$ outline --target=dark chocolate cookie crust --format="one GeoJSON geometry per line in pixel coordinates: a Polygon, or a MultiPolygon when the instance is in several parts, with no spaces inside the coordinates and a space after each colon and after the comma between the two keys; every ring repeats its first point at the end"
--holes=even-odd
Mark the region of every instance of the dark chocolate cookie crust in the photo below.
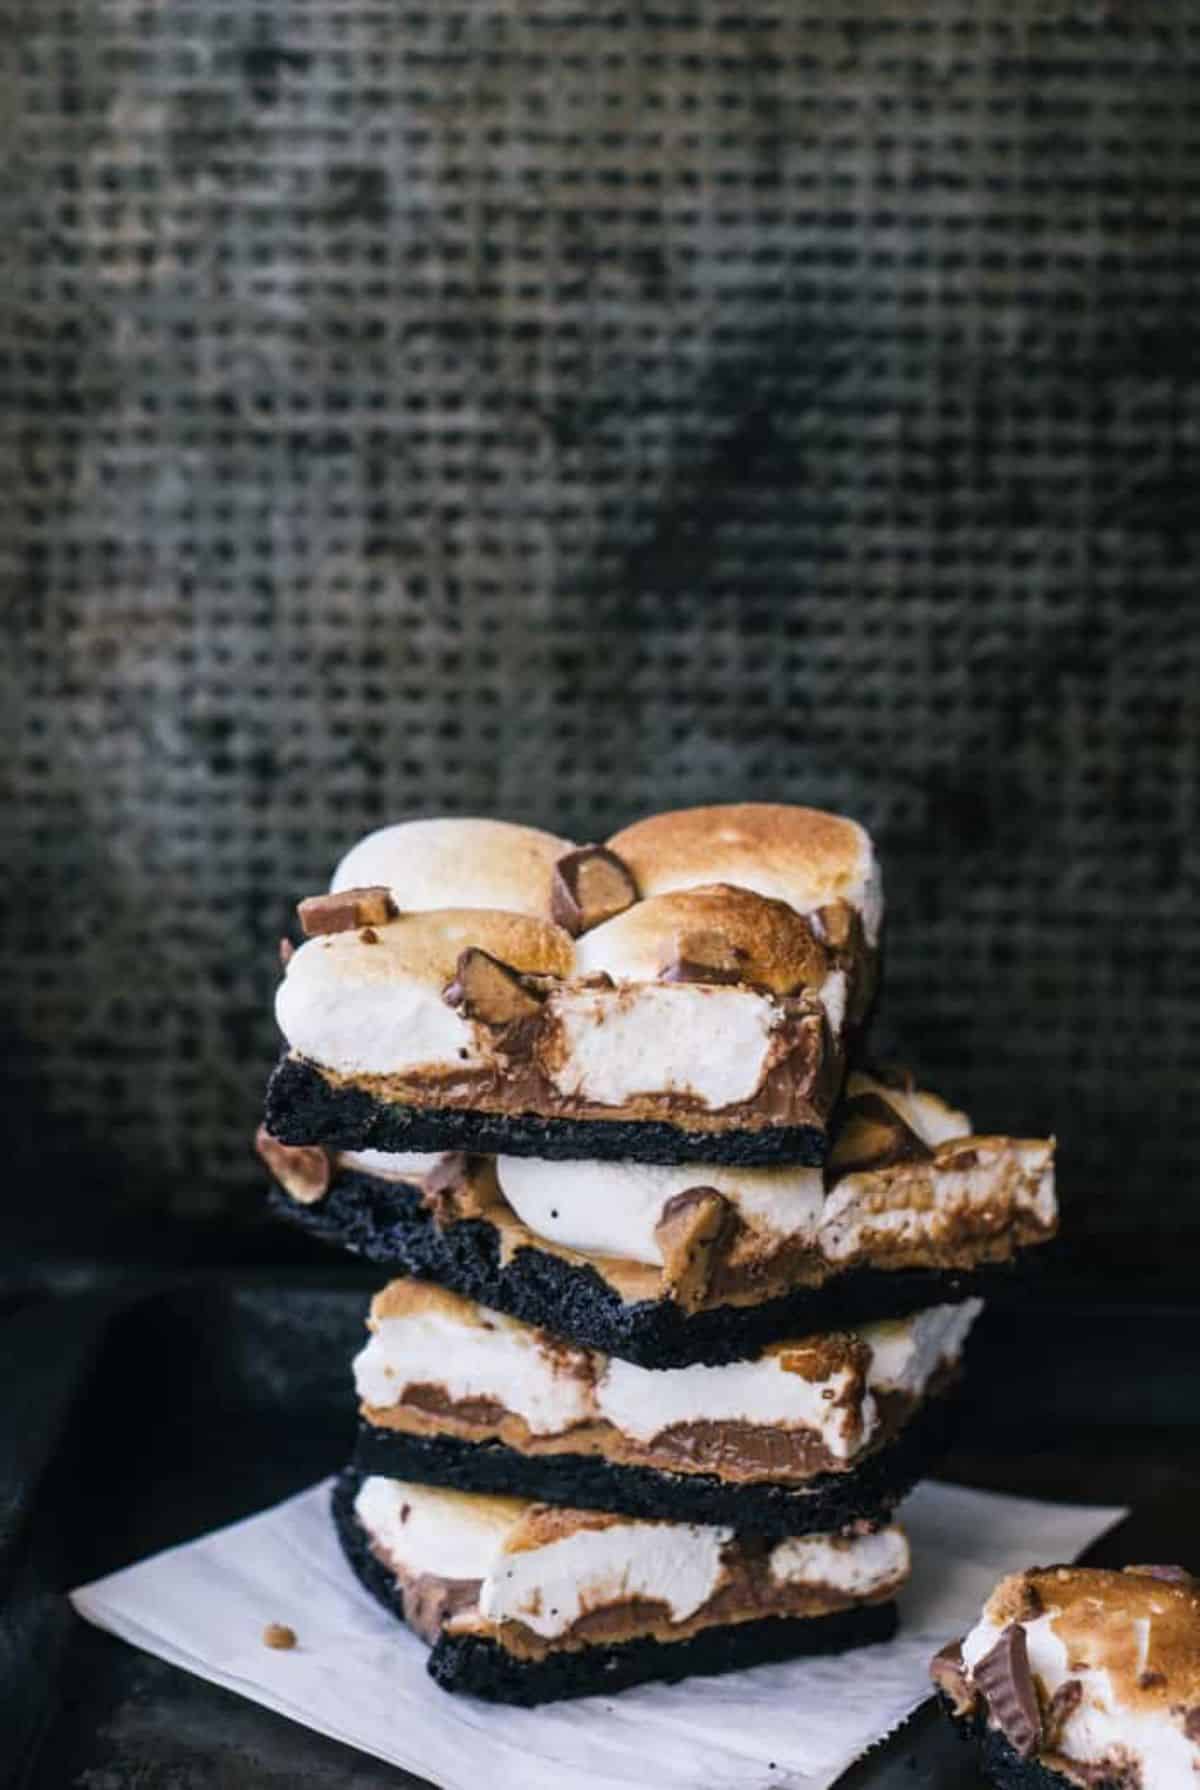
{"type": "MultiPolygon", "coordinates": [[[[937,1700],[964,1743],[976,1751],[982,1775],[1000,1790],[1080,1790],[1075,1781],[1036,1758],[1022,1759],[1000,1731],[990,1726],[985,1712],[978,1710],[966,1717],[957,1716],[949,1699],[939,1693],[937,1700]]],[[[1125,1781],[1118,1777],[1095,1779],[1089,1790],[1126,1790],[1125,1781]]]]}
{"type": "Polygon", "coordinates": [[[523,1247],[502,1265],[498,1232],[487,1219],[472,1219],[441,1227],[413,1186],[343,1169],[321,1201],[305,1206],[273,1187],[272,1209],[326,1242],[402,1273],[426,1279],[577,1343],[650,1368],[723,1363],[749,1357],[782,1336],[811,1334],[962,1300],[1012,1272],[1008,1265],[971,1273],[951,1270],[850,1270],[818,1288],[800,1288],[756,1306],[724,1306],[689,1314],[669,1298],[627,1304],[597,1270],[534,1247],[523,1247]]]}
{"type": "MultiPolygon", "coordinates": [[[[454,1637],[443,1634],[430,1652],[427,1670],[443,1689],[489,1701],[530,1706],[561,1699],[608,1693],[648,1681],[674,1682],[690,1675],[710,1675],[786,1659],[837,1652],[890,1639],[899,1622],[894,1602],[863,1606],[821,1617],[793,1619],[775,1617],[718,1627],[684,1641],[664,1643],[646,1639],[560,1652],[538,1661],[517,1660],[494,1641],[474,1636],[454,1637]]],[[[352,1506],[363,1476],[349,1469],[336,1481],[332,1501],[333,1517],[345,1556],[362,1585],[391,1613],[404,1620],[403,1596],[393,1577],[372,1552],[352,1506]]]]}
{"type": "Polygon", "coordinates": [[[950,1443],[960,1404],[953,1395],[929,1400],[897,1438],[851,1472],[819,1474],[804,1491],[779,1483],[751,1484],[614,1463],[587,1455],[526,1455],[499,1442],[475,1443],[451,1436],[417,1436],[360,1422],[353,1463],[360,1472],[472,1491],[526,1496],[548,1503],[618,1512],[635,1517],[731,1526],[770,1539],[835,1531],[858,1521],[881,1523],[918,1480],[932,1471],[950,1443]]]}
{"type": "Polygon", "coordinates": [[[415,1107],[379,1101],[358,1087],[334,1087],[309,1062],[284,1054],[268,1083],[265,1118],[268,1129],[280,1142],[390,1151],[463,1151],[569,1159],[634,1160],[655,1163],[710,1162],[756,1166],[779,1162],[820,1165],[826,1152],[826,1131],[817,1126],[778,1126],[755,1130],[695,1131],[663,1121],[547,1118],[531,1114],[507,1115],[457,1109],[415,1107]]]}

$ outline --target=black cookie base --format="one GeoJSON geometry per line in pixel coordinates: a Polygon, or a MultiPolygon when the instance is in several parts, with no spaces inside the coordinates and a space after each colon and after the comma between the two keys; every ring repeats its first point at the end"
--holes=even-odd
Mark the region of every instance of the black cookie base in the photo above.
{"type": "Polygon", "coordinates": [[[473,1442],[452,1436],[417,1436],[360,1421],[353,1462],[359,1472],[477,1492],[518,1495],[553,1504],[607,1510],[635,1517],[729,1526],[770,1539],[836,1531],[857,1523],[883,1523],[916,1482],[930,1473],[950,1445],[961,1405],[954,1394],[930,1400],[897,1437],[851,1472],[820,1474],[801,1490],[781,1483],[750,1484],[723,1480],[715,1475],[675,1473],[583,1455],[527,1455],[498,1441],[473,1442]]]}
{"type": "MultiPolygon", "coordinates": [[[[962,1741],[976,1753],[981,1774],[1000,1790],[1079,1790],[1076,1781],[1037,1758],[1023,1759],[999,1730],[991,1727],[982,1709],[966,1717],[956,1715],[949,1699],[939,1693],[938,1702],[953,1724],[962,1741]]],[[[1128,1778],[1118,1776],[1094,1779],[1089,1790],[1128,1790],[1128,1778]]]]}
{"type": "MultiPolygon", "coordinates": [[[[659,1642],[648,1638],[551,1653],[540,1660],[518,1660],[494,1641],[476,1636],[441,1636],[430,1652],[427,1670],[442,1689],[488,1701],[529,1707],[551,1701],[609,1693],[649,1681],[674,1682],[691,1675],[711,1675],[794,1658],[840,1652],[890,1639],[897,1630],[898,1616],[895,1603],[881,1603],[810,1618],[772,1618],[717,1627],[679,1642],[659,1642]]],[[[404,1620],[403,1593],[392,1575],[373,1554],[352,1507],[362,1476],[348,1469],[338,1480],[331,1500],[334,1520],[345,1556],[364,1588],[394,1615],[404,1620]]]]}
{"type": "Polygon", "coordinates": [[[472,1219],[441,1227],[423,1204],[418,1188],[353,1171],[341,1171],[323,1200],[304,1206],[273,1187],[271,1209],[328,1243],[405,1274],[425,1279],[578,1343],[650,1368],[723,1363],[752,1356],[782,1336],[803,1336],[912,1312],[980,1294],[1013,1271],[1008,1264],[979,1271],[851,1269],[817,1288],[803,1287],[755,1306],[721,1306],[690,1314],[668,1298],[626,1303],[595,1268],[534,1247],[521,1247],[506,1264],[501,1262],[499,1232],[487,1219],[472,1219]]]}
{"type": "Polygon", "coordinates": [[[268,1083],[265,1118],[268,1130],[281,1142],[391,1151],[462,1151],[562,1159],[635,1160],[654,1163],[713,1162],[749,1166],[783,1162],[819,1166],[826,1155],[826,1132],[821,1126],[775,1126],[758,1130],[695,1131],[666,1121],[581,1119],[401,1105],[377,1100],[360,1088],[332,1085],[309,1062],[284,1054],[268,1083]]]}

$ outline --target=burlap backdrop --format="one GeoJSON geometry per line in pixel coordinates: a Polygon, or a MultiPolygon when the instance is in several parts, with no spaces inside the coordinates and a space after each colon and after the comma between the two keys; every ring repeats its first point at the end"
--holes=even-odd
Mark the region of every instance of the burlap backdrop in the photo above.
{"type": "Polygon", "coordinates": [[[273,1047],[274,944],[288,909],[362,829],[408,812],[501,812],[588,838],[657,805],[767,795],[847,808],[881,835],[891,903],[888,1018],[915,1061],[989,1127],[1059,1129],[1077,1228],[1200,1232],[1191,1176],[1200,1150],[1197,525],[1200,8],[1183,2],[1066,6],[1007,0],[727,7],[248,0],[28,0],[7,9],[0,114],[8,194],[0,301],[9,690],[3,713],[7,902],[3,939],[14,1199],[68,1232],[67,1211],[108,1198],[173,1213],[252,1210],[248,1141],[273,1047]]]}

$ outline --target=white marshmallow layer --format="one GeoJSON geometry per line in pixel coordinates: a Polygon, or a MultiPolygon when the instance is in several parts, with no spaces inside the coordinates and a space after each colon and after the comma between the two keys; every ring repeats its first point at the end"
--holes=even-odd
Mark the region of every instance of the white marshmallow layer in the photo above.
{"type": "MultiPolygon", "coordinates": [[[[356,1498],[356,1512],[370,1540],[400,1573],[481,1581],[479,1612],[491,1622],[517,1621],[547,1640],[565,1634],[586,1611],[639,1597],[664,1606],[677,1623],[699,1612],[720,1587],[725,1575],[723,1555],[734,1534],[724,1527],[629,1520],[608,1521],[603,1527],[580,1526],[541,1545],[509,1544],[531,1503],[447,1491],[373,1476],[365,1480],[356,1498]]],[[[767,1563],[770,1575],[782,1588],[811,1587],[861,1599],[895,1588],[908,1572],[908,1548],[902,1533],[894,1527],[865,1536],[792,1538],[774,1546],[767,1563]]]]}
{"type": "MultiPolygon", "coordinates": [[[[601,989],[562,986],[546,999],[546,1032],[556,1043],[547,1053],[547,1079],[561,1092],[601,1106],[618,1106],[637,1094],[678,1093],[713,1111],[753,1098],[769,1066],[772,1039],[783,1018],[772,1000],[749,990],[714,985],[644,983],[601,989]]],[[[341,1075],[449,1074],[482,1068],[495,1061],[495,1039],[491,1028],[467,1019],[445,1000],[445,975],[422,975],[392,966],[384,978],[379,947],[363,943],[355,933],[309,939],[291,958],[274,1002],[277,1022],[291,1050],[341,1075]]]]}
{"type": "Polygon", "coordinates": [[[543,1546],[502,1553],[483,1583],[479,1605],[482,1616],[497,1623],[513,1619],[548,1640],[566,1632],[589,1610],[619,1601],[644,1599],[664,1604],[677,1624],[692,1616],[716,1593],[723,1576],[722,1551],[734,1536],[731,1529],[700,1525],[623,1521],[595,1529],[583,1528],[543,1546]]]}
{"type": "Polygon", "coordinates": [[[746,1168],[712,1164],[658,1165],[631,1162],[561,1161],[501,1156],[496,1161],[497,1176],[507,1202],[530,1231],[564,1248],[661,1267],[664,1254],[654,1233],[668,1201],[677,1194],[700,1185],[714,1187],[736,1206],[744,1222],[767,1238],[805,1237],[816,1233],[824,1203],[822,1171],[808,1167],[746,1168]]]}
{"type": "Polygon", "coordinates": [[[813,1433],[837,1461],[849,1462],[871,1442],[881,1423],[875,1394],[899,1392],[918,1400],[938,1373],[958,1360],[982,1302],[973,1299],[958,1305],[930,1308],[909,1318],[863,1327],[858,1333],[872,1351],[865,1392],[856,1399],[850,1366],[819,1373],[819,1351],[813,1351],[812,1378],[805,1373],[803,1341],[749,1361],[651,1370],[601,1353],[548,1342],[542,1333],[518,1320],[464,1304],[461,1318],[449,1307],[424,1307],[372,1320],[373,1335],[354,1363],[356,1390],[363,1405],[382,1411],[403,1401],[406,1386],[437,1386],[453,1401],[489,1399],[523,1420],[533,1435],[558,1436],[578,1425],[604,1420],[633,1441],[648,1444],[673,1425],[717,1421],[813,1433]]]}

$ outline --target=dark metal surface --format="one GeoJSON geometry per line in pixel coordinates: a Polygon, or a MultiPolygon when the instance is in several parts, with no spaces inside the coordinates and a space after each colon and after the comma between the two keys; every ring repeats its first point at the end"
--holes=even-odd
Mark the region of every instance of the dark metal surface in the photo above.
{"type": "MultiPolygon", "coordinates": [[[[74,1619],[60,1591],[259,1508],[336,1468],[348,1456],[354,1429],[345,1367],[360,1335],[366,1293],[361,1276],[341,1274],[206,1276],[101,1296],[33,1301],[4,1325],[3,1348],[13,1368],[0,1389],[0,1733],[0,1786],[36,1790],[387,1790],[414,1780],[140,1653],[74,1619]]],[[[1026,1293],[985,1320],[974,1370],[981,1398],[952,1470],[975,1484],[1050,1496],[1138,1503],[1138,1528],[1103,1545],[1109,1558],[1190,1558],[1200,1481],[1200,1340],[1190,1311],[1096,1304],[1061,1287],[1034,1304],[1026,1293]]],[[[949,1790],[970,1780],[948,1737],[923,1715],[852,1773],[855,1790],[949,1790]]]]}

